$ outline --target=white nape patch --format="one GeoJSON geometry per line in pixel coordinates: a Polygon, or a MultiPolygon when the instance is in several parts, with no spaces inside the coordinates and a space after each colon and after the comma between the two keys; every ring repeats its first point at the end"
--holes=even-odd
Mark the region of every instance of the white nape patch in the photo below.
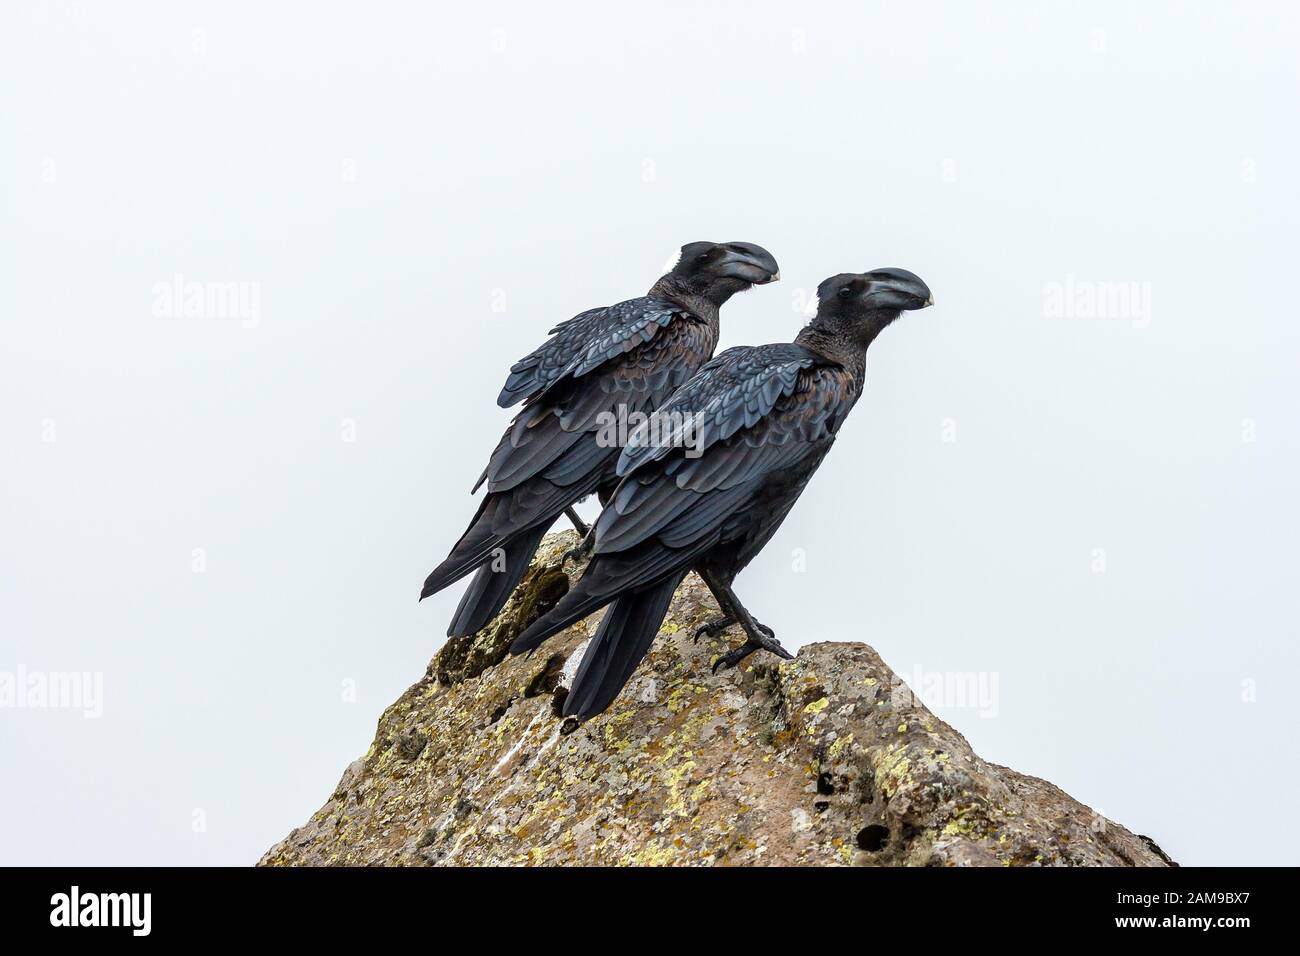
{"type": "Polygon", "coordinates": [[[681,259],[681,249],[679,248],[672,254],[661,270],[665,273],[672,271],[681,259]]]}

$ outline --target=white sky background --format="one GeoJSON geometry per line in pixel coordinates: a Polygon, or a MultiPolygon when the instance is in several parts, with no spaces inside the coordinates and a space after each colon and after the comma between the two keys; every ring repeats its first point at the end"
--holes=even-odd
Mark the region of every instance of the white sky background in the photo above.
{"type": "Polygon", "coordinates": [[[997,676],[996,717],[969,707],[938,707],[987,759],[1048,779],[1189,863],[1296,863],[1297,725],[1297,329],[1295,299],[1300,18],[1291,4],[770,4],[589,6],[556,15],[534,4],[308,6],[219,3],[6,5],[0,37],[0,443],[5,451],[0,519],[0,670],[103,672],[103,717],[66,710],[0,709],[0,863],[249,863],[325,802],[345,766],[366,750],[381,710],[424,672],[461,590],[417,604],[418,587],[474,513],[469,488],[509,417],[493,404],[509,365],[575,312],[644,293],[676,246],[694,239],[757,241],[779,258],[783,282],[740,297],[724,309],[723,346],[791,339],[803,298],[825,275],[896,264],[923,276],[939,305],[904,317],[871,348],[867,391],[804,499],[737,589],[785,642],[868,640],[900,674],[973,671],[997,676]],[[155,317],[153,287],[176,276],[258,283],[261,321],[155,317]],[[1072,277],[1078,283],[1136,282],[1151,293],[1149,316],[1054,317],[1045,290],[1072,277]]]}

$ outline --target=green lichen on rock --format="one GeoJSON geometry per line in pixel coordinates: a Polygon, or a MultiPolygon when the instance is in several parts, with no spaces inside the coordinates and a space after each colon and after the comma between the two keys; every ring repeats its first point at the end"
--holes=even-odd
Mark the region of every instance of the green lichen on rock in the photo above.
{"type": "Polygon", "coordinates": [[[1171,863],[1155,843],[1107,820],[1044,781],[981,760],[957,732],[925,709],[871,649],[857,642],[804,645],[792,662],[755,654],[737,669],[713,675],[710,665],[740,634],[692,641],[696,626],[717,614],[710,594],[692,574],[678,590],[655,646],[610,709],[582,725],[557,715],[580,652],[598,620],[583,621],[552,639],[532,657],[506,657],[512,638],[563,595],[580,566],[561,569],[560,556],[578,540],[569,532],[548,536],[528,574],[497,621],[474,636],[447,642],[423,677],[384,712],[368,753],[348,767],[325,807],[265,854],[262,865],[814,865],[1163,866],[1171,863]]]}
{"type": "Polygon", "coordinates": [[[478,677],[484,670],[497,664],[505,657],[512,642],[530,624],[555,605],[569,588],[569,578],[559,567],[533,564],[507,605],[493,622],[476,634],[450,638],[430,665],[441,684],[451,684],[478,677]]]}

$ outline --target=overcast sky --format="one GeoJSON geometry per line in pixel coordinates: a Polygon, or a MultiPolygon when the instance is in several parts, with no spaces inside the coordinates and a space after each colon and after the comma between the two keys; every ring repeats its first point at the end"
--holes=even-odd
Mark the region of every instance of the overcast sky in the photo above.
{"type": "Polygon", "coordinates": [[[0,706],[0,863],[249,863],[324,803],[345,766],[367,749],[380,711],[423,673],[460,595],[459,586],[417,605],[418,587],[474,513],[469,490],[508,418],[493,402],[510,364],[577,311],[643,294],[682,242],[755,241],[776,254],[783,279],[725,307],[722,346],[791,339],[815,284],[832,273],[902,265],[927,280],[938,306],[896,322],[870,349],[867,390],[803,500],[736,588],[785,642],[867,640],[909,682],[975,675],[988,699],[935,701],[985,758],[1049,780],[1190,864],[1296,863],[1297,748],[1298,327],[1295,302],[1300,17],[1289,4],[971,3],[586,5],[564,13],[539,5],[179,3],[9,5],[0,37],[0,435],[5,451],[0,519],[0,679],[90,673],[81,706],[0,706]]]}

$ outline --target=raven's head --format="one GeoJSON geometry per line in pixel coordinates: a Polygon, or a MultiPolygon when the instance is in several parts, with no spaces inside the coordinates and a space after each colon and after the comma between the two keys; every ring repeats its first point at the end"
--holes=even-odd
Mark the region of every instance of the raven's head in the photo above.
{"type": "Polygon", "coordinates": [[[684,290],[708,299],[718,305],[724,304],[732,295],[756,285],[765,284],[779,280],[779,267],[773,256],[766,250],[755,244],[743,242],[714,243],[701,241],[689,243],[683,246],[679,257],[665,278],[684,290]]]}
{"type": "Polygon", "coordinates": [[[818,287],[818,310],[828,309],[842,315],[857,315],[869,312],[917,310],[934,304],[932,294],[924,282],[912,272],[899,268],[883,268],[860,274],[840,274],[824,280],[818,287]]]}
{"type": "Polygon", "coordinates": [[[814,324],[826,328],[835,327],[849,333],[856,339],[865,337],[867,343],[904,311],[921,309],[933,304],[933,297],[927,285],[915,273],[899,268],[883,268],[860,274],[844,273],[826,279],[818,286],[818,309],[814,324]]]}

